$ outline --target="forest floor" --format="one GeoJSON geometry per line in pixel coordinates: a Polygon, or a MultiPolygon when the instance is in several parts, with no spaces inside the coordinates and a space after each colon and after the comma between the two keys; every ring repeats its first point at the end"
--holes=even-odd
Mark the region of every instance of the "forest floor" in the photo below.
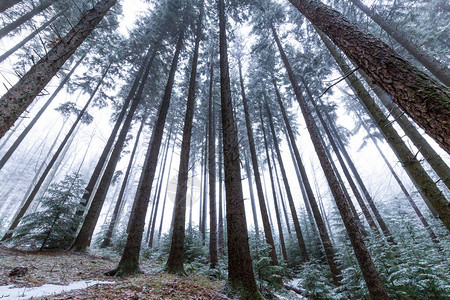
{"type": "MultiPolygon", "coordinates": [[[[219,292],[223,285],[224,281],[213,281],[205,277],[191,275],[187,277],[176,276],[161,272],[161,266],[149,260],[141,261],[141,268],[145,273],[124,278],[106,276],[102,273],[115,267],[118,261],[110,256],[106,257],[75,253],[67,251],[56,251],[32,252],[10,249],[0,246],[0,286],[12,286],[22,288],[38,287],[46,284],[67,285],[79,281],[110,282],[106,284],[96,284],[90,287],[71,291],[56,295],[46,296],[45,299],[219,299],[229,299],[219,292]],[[11,271],[18,267],[25,267],[29,270],[22,276],[9,276],[11,271]]],[[[24,298],[8,298],[4,293],[0,295],[0,299],[26,299],[24,298]]]]}

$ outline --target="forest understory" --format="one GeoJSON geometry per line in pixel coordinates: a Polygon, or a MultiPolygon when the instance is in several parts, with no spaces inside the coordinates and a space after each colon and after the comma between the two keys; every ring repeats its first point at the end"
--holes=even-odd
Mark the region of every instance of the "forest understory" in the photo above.
{"type": "MultiPolygon", "coordinates": [[[[116,260],[112,258],[111,254],[100,256],[76,253],[69,251],[26,251],[7,248],[0,246],[0,286],[13,286],[17,288],[22,288],[24,292],[29,288],[42,286],[46,284],[67,285],[73,282],[92,280],[102,282],[109,282],[105,284],[98,284],[87,288],[83,288],[68,292],[44,296],[45,299],[184,299],[230,299],[219,292],[224,284],[224,280],[212,280],[205,276],[198,276],[194,274],[187,276],[171,275],[162,271],[162,266],[149,259],[142,259],[141,264],[142,273],[129,277],[115,277],[105,276],[104,273],[114,267],[116,260]],[[25,274],[10,276],[10,272],[18,267],[27,268],[25,274]]],[[[9,294],[1,289],[0,299],[29,299],[16,294],[9,294]]],[[[118,255],[114,253],[112,256],[117,259],[118,255]]],[[[31,299],[41,299],[41,297],[34,297],[31,299]]]]}

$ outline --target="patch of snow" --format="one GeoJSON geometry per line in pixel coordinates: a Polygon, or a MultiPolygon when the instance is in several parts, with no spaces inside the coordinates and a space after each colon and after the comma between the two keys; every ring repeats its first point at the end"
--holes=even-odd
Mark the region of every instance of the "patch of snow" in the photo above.
{"type": "Polygon", "coordinates": [[[62,285],[46,284],[39,287],[30,287],[32,288],[24,287],[19,288],[12,285],[4,286],[0,286],[0,299],[20,299],[22,300],[47,296],[53,295],[74,290],[82,289],[98,284],[112,284],[115,282],[102,281],[88,280],[86,281],[82,281],[74,282],[64,286],[62,285]]]}

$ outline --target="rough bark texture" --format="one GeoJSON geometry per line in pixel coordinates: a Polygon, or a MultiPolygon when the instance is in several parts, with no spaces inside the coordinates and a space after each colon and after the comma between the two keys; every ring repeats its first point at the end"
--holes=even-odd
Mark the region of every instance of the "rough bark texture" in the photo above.
{"type": "Polygon", "coordinates": [[[225,5],[224,0],[218,0],[219,23],[220,35],[220,71],[221,93],[221,106],[225,179],[227,231],[228,237],[227,241],[228,247],[228,279],[225,291],[228,295],[238,293],[240,298],[247,299],[260,299],[255,280],[253,270],[252,261],[250,253],[243,195],[241,183],[241,174],[239,156],[239,147],[236,127],[233,115],[233,107],[231,93],[227,47],[225,5]]]}
{"type": "MultiPolygon", "coordinates": [[[[353,74],[346,78],[352,88],[364,105],[373,119],[377,123],[379,128],[394,151],[413,181],[420,190],[422,194],[429,202],[436,211],[446,227],[450,230],[450,205],[449,203],[414,155],[405,144],[397,132],[378,106],[365,88],[356,76],[353,74]]],[[[349,74],[350,68],[335,47],[324,37],[323,41],[334,58],[343,74],[349,74]]]]}
{"type": "Polygon", "coordinates": [[[63,12],[60,12],[52,17],[52,18],[45,22],[38,28],[31,33],[21,41],[18,43],[13,47],[4,53],[0,56],[0,63],[2,62],[11,55],[22,47],[29,41],[31,40],[42,31],[46,28],[63,14],[63,12]]]}
{"type": "MultiPolygon", "coordinates": [[[[242,69],[240,59],[238,62],[239,67],[239,71],[241,90],[241,94],[244,108],[244,112],[248,139],[250,151],[253,170],[259,203],[260,210],[262,219],[263,225],[266,241],[271,247],[271,251],[269,253],[273,264],[278,265],[278,260],[276,254],[274,242],[272,234],[272,230],[270,224],[266,205],[263,190],[259,169],[258,165],[258,161],[250,117],[249,112],[242,73],[242,69]]],[[[249,181],[250,179],[250,173],[249,176],[249,181]]]]}
{"type": "Polygon", "coordinates": [[[276,97],[281,110],[282,114],[295,156],[295,161],[299,169],[307,194],[307,198],[313,214],[322,243],[328,264],[332,274],[334,284],[339,285],[342,278],[340,269],[339,269],[335,260],[335,253],[324,221],[321,215],[320,210],[318,205],[309,180],[297,146],[295,143],[295,139],[283,102],[274,78],[273,83],[276,94],[276,97]]]}
{"type": "Polygon", "coordinates": [[[100,0],[95,7],[82,17],[78,24],[49,51],[47,55],[37,62],[0,100],[0,138],[4,135],[31,103],[45,87],[48,83],[56,74],[67,60],[76,50],[96,27],[117,0],[100,0]]]}
{"type": "Polygon", "coordinates": [[[368,7],[359,0],[348,0],[359,8],[394,39],[425,67],[426,69],[447,86],[450,86],[450,71],[446,65],[438,61],[417,45],[409,38],[407,34],[399,30],[395,25],[391,24],[376,12],[368,7]]]}
{"type": "Polygon", "coordinates": [[[130,229],[123,254],[117,268],[111,271],[107,272],[107,275],[126,274],[131,274],[139,272],[139,258],[143,234],[149,199],[156,170],[157,160],[159,153],[167,114],[170,104],[176,70],[177,68],[179,55],[183,46],[184,32],[182,31],[179,35],[169,73],[168,79],[163,97],[159,108],[158,117],[153,130],[151,139],[146,156],[146,161],[144,165],[140,180],[140,187],[135,197],[133,211],[130,221],[130,229]]]}
{"type": "Polygon", "coordinates": [[[217,245],[217,226],[216,203],[216,188],[215,151],[216,132],[215,125],[215,109],[213,95],[213,82],[214,78],[213,65],[213,60],[211,60],[210,80],[209,93],[209,110],[208,114],[209,130],[208,149],[209,193],[209,198],[210,234],[209,248],[210,262],[210,268],[215,268],[217,264],[218,260],[217,245]]]}
{"type": "Polygon", "coordinates": [[[186,109],[184,123],[182,142],[181,146],[180,161],[178,172],[177,188],[175,198],[172,240],[168,260],[166,266],[166,270],[171,273],[186,274],[183,267],[184,257],[184,253],[186,213],[186,198],[189,170],[189,165],[191,142],[193,120],[195,105],[197,72],[202,18],[201,13],[197,25],[197,32],[195,42],[190,78],[186,109]]]}
{"type": "Polygon", "coordinates": [[[125,143],[127,135],[129,131],[137,109],[143,98],[142,94],[149,76],[150,70],[157,53],[157,48],[154,49],[142,78],[140,86],[134,98],[131,103],[131,105],[111,154],[110,158],[98,185],[98,187],[92,200],[80,230],[74,243],[71,247],[71,250],[78,251],[85,251],[89,245],[99,217],[111,183],[114,173],[125,143]]]}
{"type": "Polygon", "coordinates": [[[26,136],[40,118],[44,112],[57,96],[64,86],[69,80],[77,68],[81,63],[84,59],[86,57],[87,53],[79,59],[69,72],[63,79],[55,90],[49,98],[36,114],[30,122],[17,138],[0,160],[0,170],[1,170],[14,152],[22,142],[26,136]]]}
{"type": "Polygon", "coordinates": [[[398,124],[407,135],[426,160],[440,178],[443,183],[450,189],[450,169],[439,154],[435,151],[422,135],[398,107],[397,105],[393,103],[389,95],[376,85],[374,85],[365,73],[361,71],[360,73],[383,104],[393,116],[398,124]]]}
{"type": "Polygon", "coordinates": [[[308,261],[309,257],[307,252],[305,243],[300,225],[294,203],[293,198],[288,181],[281,154],[273,122],[272,114],[266,102],[266,111],[268,115],[268,119],[271,132],[272,136],[272,140],[275,150],[277,159],[279,163],[280,169],[284,183],[288,202],[291,213],[291,216],[293,221],[297,239],[300,249],[301,256],[303,261],[308,261]]]}
{"type": "Polygon", "coordinates": [[[359,229],[358,223],[352,213],[346,199],[339,182],[333,170],[324,148],[320,141],[320,134],[304,100],[292,69],[288,60],[282,48],[278,45],[281,57],[289,77],[296,98],[301,108],[304,119],[312,141],[329,186],[341,216],[360,267],[362,272],[363,277],[366,283],[371,296],[375,299],[390,299],[372,260],[359,229]]]}
{"type": "Polygon", "coordinates": [[[40,5],[35,7],[30,11],[4,27],[0,29],[0,39],[1,39],[11,32],[15,30],[23,24],[31,19],[35,16],[43,11],[52,5],[52,1],[46,1],[41,4],[40,5]]]}
{"type": "Polygon", "coordinates": [[[343,15],[316,0],[289,0],[310,22],[322,31],[350,58],[378,85],[390,95],[395,103],[432,137],[438,142],[443,149],[450,153],[450,97],[448,89],[434,80],[428,75],[418,69],[395,53],[389,46],[371,35],[363,31],[343,17],[343,15]]]}
{"type": "Polygon", "coordinates": [[[2,0],[4,1],[0,2],[0,12],[3,12],[8,9],[21,2],[23,0],[2,0]]]}
{"type": "Polygon", "coordinates": [[[218,160],[219,170],[218,168],[219,178],[219,182],[218,187],[219,191],[218,200],[218,250],[220,255],[224,255],[224,235],[223,212],[223,187],[222,183],[223,179],[223,174],[222,170],[223,162],[223,154],[222,139],[221,120],[220,118],[219,127],[218,151],[219,153],[218,160]]]}

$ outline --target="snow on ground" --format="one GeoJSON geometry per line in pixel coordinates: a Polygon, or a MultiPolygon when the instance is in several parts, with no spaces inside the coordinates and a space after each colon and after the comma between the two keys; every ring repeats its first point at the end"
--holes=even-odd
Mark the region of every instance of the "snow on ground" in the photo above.
{"type": "Polygon", "coordinates": [[[82,281],[73,282],[67,285],[63,285],[45,284],[39,287],[15,287],[14,285],[0,286],[0,299],[30,299],[32,298],[48,296],[80,289],[84,289],[91,286],[98,284],[113,284],[115,282],[90,280],[82,281]]]}

